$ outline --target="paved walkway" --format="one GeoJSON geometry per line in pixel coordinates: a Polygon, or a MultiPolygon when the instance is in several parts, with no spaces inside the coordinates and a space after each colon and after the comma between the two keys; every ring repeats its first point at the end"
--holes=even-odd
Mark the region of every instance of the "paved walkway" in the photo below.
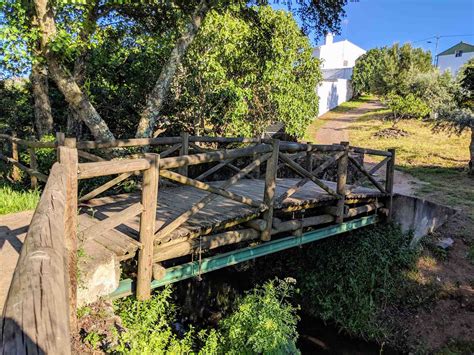
{"type": "MultiPolygon", "coordinates": [[[[329,112],[320,118],[331,117],[316,133],[314,140],[317,144],[328,144],[339,143],[343,141],[349,141],[353,145],[357,145],[357,142],[351,142],[348,128],[353,122],[366,113],[383,108],[382,104],[377,100],[372,100],[364,103],[359,107],[343,113],[339,113],[329,112]]],[[[413,195],[416,189],[417,185],[424,184],[421,181],[406,173],[396,170],[394,178],[394,191],[400,194],[409,195],[413,195]]],[[[376,177],[380,177],[381,178],[385,176],[385,166],[379,170],[376,177]]],[[[369,168],[373,165],[373,161],[371,161],[370,156],[366,158],[365,166],[369,168]]]]}
{"type": "Polygon", "coordinates": [[[23,212],[0,216],[0,314],[3,314],[3,307],[7,296],[11,281],[26,233],[34,211],[25,211],[23,212]]]}

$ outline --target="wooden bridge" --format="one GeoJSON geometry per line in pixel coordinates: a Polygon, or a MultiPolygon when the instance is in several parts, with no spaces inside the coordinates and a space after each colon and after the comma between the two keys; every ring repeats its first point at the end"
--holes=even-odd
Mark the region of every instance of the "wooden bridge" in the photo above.
{"type": "Polygon", "coordinates": [[[120,297],[135,292],[138,299],[148,299],[153,288],[258,257],[390,219],[393,193],[394,150],[382,151],[354,147],[344,142],[334,145],[320,145],[260,139],[188,136],[120,140],[104,143],[89,141],[78,142],[59,133],[55,142],[32,142],[1,134],[0,139],[5,143],[0,158],[14,166],[13,177],[21,170],[29,174],[34,187],[40,179],[46,183],[43,193],[30,225],[4,309],[2,344],[6,353],[20,351],[63,353],[69,348],[69,331],[76,326],[77,250],[86,244],[105,253],[114,253],[119,261],[137,260],[136,277],[123,280],[118,289],[109,297],[120,297]],[[58,162],[53,165],[48,175],[38,170],[36,149],[57,149],[58,162]],[[98,197],[127,179],[141,182],[139,191],[98,197]],[[102,184],[96,183],[90,192],[78,194],[81,180],[112,176],[116,176],[102,184]],[[379,156],[379,163],[368,171],[362,162],[366,154],[379,156]],[[29,155],[29,166],[18,158],[18,146],[26,147],[29,155]],[[385,165],[386,175],[383,182],[374,178],[374,174],[385,165]],[[137,153],[129,154],[134,147],[137,153]]]}

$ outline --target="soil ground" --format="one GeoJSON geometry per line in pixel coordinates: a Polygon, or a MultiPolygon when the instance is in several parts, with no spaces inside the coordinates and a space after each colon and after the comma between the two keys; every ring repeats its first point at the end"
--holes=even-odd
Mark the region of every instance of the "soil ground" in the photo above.
{"type": "MultiPolygon", "coordinates": [[[[412,292],[406,298],[407,307],[388,310],[386,316],[393,320],[398,333],[396,341],[416,353],[474,354],[474,261],[472,257],[474,241],[474,223],[471,217],[473,211],[466,210],[466,204],[459,208],[459,213],[435,233],[424,240],[424,248],[418,261],[416,270],[409,275],[414,284],[412,292]],[[445,251],[436,247],[437,240],[450,237],[454,240],[452,247],[445,251]]],[[[359,118],[369,113],[379,111],[384,107],[376,99],[366,100],[356,107],[340,112],[329,112],[321,117],[308,140],[323,144],[330,144],[349,140],[354,146],[358,143],[351,141],[351,125],[359,118]]],[[[396,170],[395,179],[395,191],[402,194],[413,195],[424,198],[434,198],[427,187],[428,183],[418,179],[407,173],[396,170]]],[[[374,164],[370,160],[365,164],[369,167],[374,164]]],[[[378,175],[383,176],[384,172],[380,171],[378,175]]]]}

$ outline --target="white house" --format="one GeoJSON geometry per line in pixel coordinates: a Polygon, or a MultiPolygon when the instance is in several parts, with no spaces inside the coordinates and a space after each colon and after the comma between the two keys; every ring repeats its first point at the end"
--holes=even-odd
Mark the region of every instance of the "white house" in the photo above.
{"type": "Polygon", "coordinates": [[[442,73],[448,70],[454,75],[456,75],[461,67],[466,63],[469,59],[474,58],[474,45],[469,44],[461,41],[461,42],[446,50],[440,53],[436,56],[436,60],[437,66],[442,73]]]}
{"type": "Polygon", "coordinates": [[[319,100],[319,115],[323,114],[344,102],[352,98],[352,91],[351,82],[352,70],[355,65],[355,60],[366,52],[366,51],[349,41],[345,40],[337,42],[333,42],[333,34],[327,34],[325,40],[325,44],[314,49],[313,55],[321,60],[321,67],[323,78],[322,82],[317,89],[319,100]]]}

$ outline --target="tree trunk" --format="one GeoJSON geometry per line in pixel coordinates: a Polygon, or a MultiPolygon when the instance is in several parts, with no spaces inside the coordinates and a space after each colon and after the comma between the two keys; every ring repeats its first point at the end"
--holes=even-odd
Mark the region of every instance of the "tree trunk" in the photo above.
{"type": "Polygon", "coordinates": [[[469,174],[474,176],[474,127],[471,127],[471,132],[470,151],[470,155],[469,170],[469,174]]]}
{"type": "Polygon", "coordinates": [[[206,0],[202,0],[194,12],[186,30],[177,41],[171,53],[170,57],[162,69],[158,79],[152,91],[148,97],[146,103],[145,108],[141,114],[139,123],[137,128],[136,137],[151,137],[156,126],[157,119],[169,90],[177,68],[185,54],[187,49],[194,39],[209,9],[209,5],[206,0]]]}
{"type": "Polygon", "coordinates": [[[56,28],[53,10],[47,0],[34,0],[37,18],[41,32],[41,47],[47,61],[50,76],[54,81],[72,110],[74,110],[79,118],[89,129],[96,140],[105,141],[114,140],[114,136],[105,122],[97,112],[89,100],[87,96],[81,89],[70,73],[64,68],[60,64],[55,53],[48,49],[49,41],[56,35],[56,28]]]}
{"type": "Polygon", "coordinates": [[[34,123],[39,140],[44,136],[53,132],[53,120],[49,95],[47,69],[42,63],[36,62],[32,64],[32,70],[30,78],[32,86],[34,101],[34,123]]]}

